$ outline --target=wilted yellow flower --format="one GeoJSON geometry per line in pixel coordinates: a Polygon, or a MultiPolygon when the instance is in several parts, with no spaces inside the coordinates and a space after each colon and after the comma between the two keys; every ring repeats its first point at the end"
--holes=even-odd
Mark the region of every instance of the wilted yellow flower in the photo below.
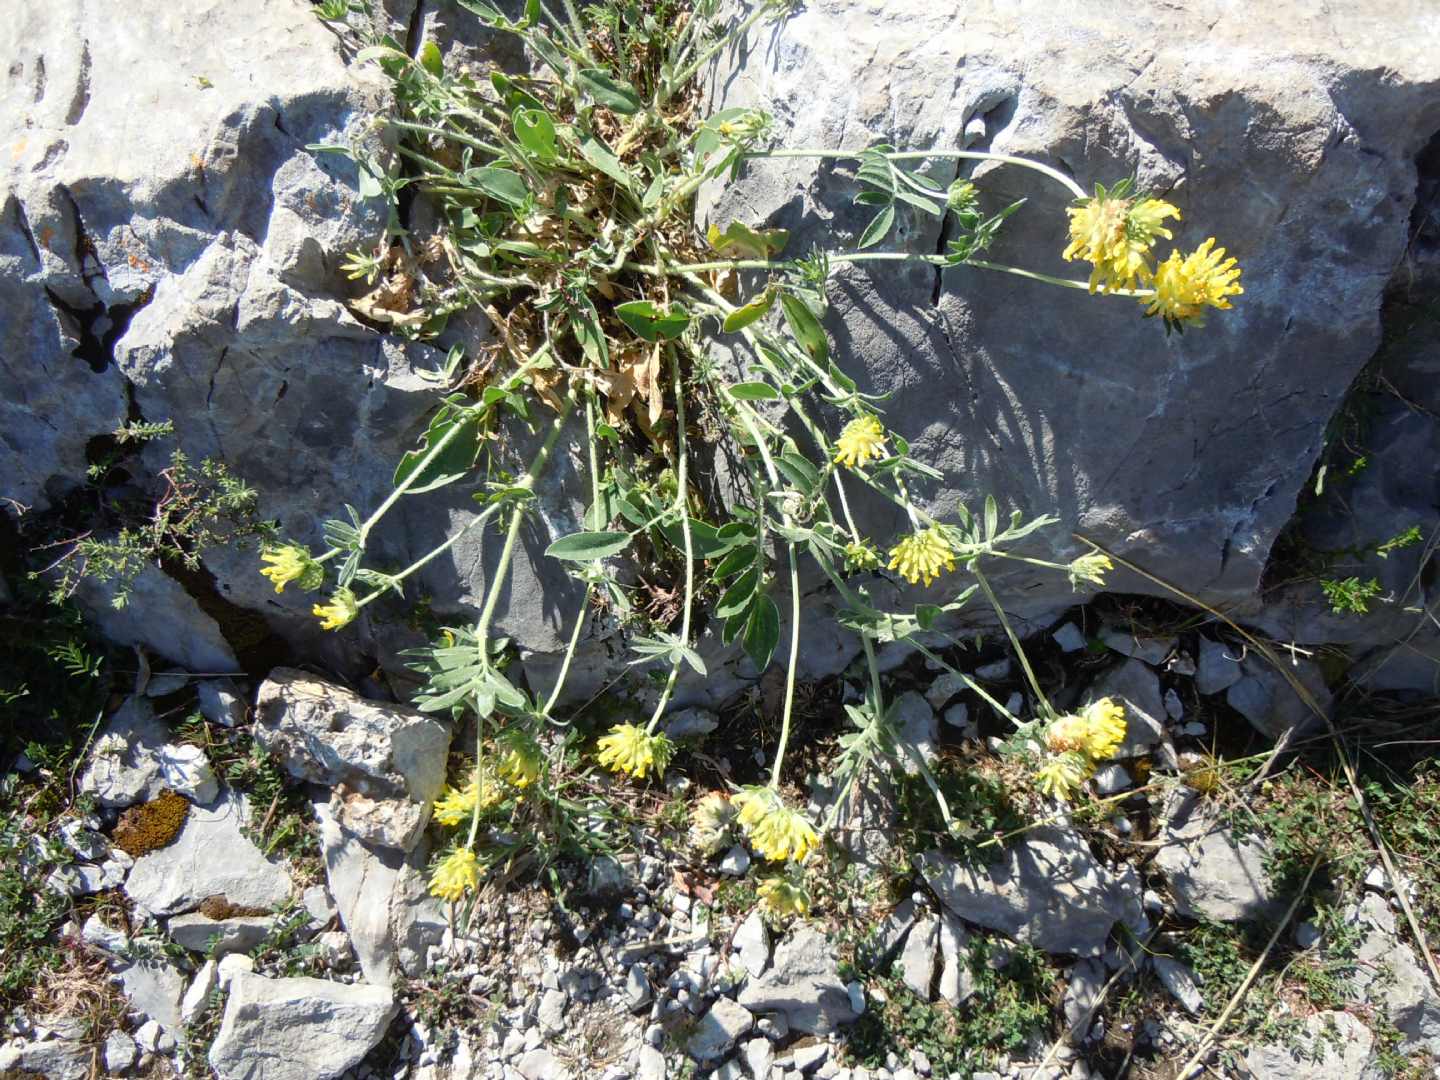
{"type": "Polygon", "coordinates": [[[499,757],[495,770],[498,776],[515,787],[523,789],[535,781],[540,775],[543,763],[541,748],[529,733],[515,728],[503,733],[499,739],[499,757]]]}
{"type": "Polygon", "coordinates": [[[673,745],[664,733],[648,734],[641,726],[626,723],[614,726],[610,732],[598,741],[598,759],[603,767],[643,779],[652,768],[657,776],[662,775],[673,753],[673,745]]]}
{"type": "Polygon", "coordinates": [[[442,825],[453,826],[469,820],[477,806],[482,810],[494,805],[501,797],[501,790],[488,779],[481,781],[472,780],[463,789],[456,789],[447,787],[434,805],[432,817],[442,825]]]}
{"type": "Polygon", "coordinates": [[[768,913],[777,918],[789,918],[797,915],[803,918],[808,917],[810,909],[809,897],[803,888],[781,877],[772,877],[764,880],[757,886],[757,893],[768,913]]]}
{"type": "Polygon", "coordinates": [[[954,555],[941,529],[937,526],[933,526],[904,538],[891,550],[888,568],[899,572],[906,580],[913,584],[922,579],[928,587],[943,571],[953,571],[955,567],[954,555]]]}
{"type": "Polygon", "coordinates": [[[776,861],[791,860],[802,863],[819,845],[819,835],[805,814],[785,806],[778,794],[770,788],[751,786],[744,788],[733,797],[732,802],[739,807],[739,822],[754,849],[764,858],[776,861]]]}
{"type": "Polygon", "coordinates": [[[1073,588],[1078,589],[1082,583],[1088,583],[1100,587],[1105,585],[1104,574],[1114,569],[1112,559],[1100,552],[1092,552],[1076,559],[1069,564],[1068,575],[1073,588]]]}
{"type": "Polygon", "coordinates": [[[867,415],[851,420],[842,431],[836,442],[835,462],[852,468],[865,465],[869,460],[883,458],[885,451],[885,432],[877,417],[867,415]]]}
{"type": "Polygon", "coordinates": [[[691,811],[692,839],[696,846],[707,853],[714,853],[730,841],[730,829],[736,819],[736,809],[724,794],[712,792],[703,797],[691,811]]]}
{"type": "Polygon", "coordinates": [[[844,551],[844,557],[847,568],[854,570],[867,570],[877,568],[880,564],[880,554],[868,541],[863,540],[858,542],[853,541],[846,544],[844,551]]]}
{"type": "Polygon", "coordinates": [[[1081,753],[1068,752],[1054,756],[1042,766],[1036,774],[1037,785],[1044,794],[1067,802],[1076,789],[1093,774],[1094,768],[1090,760],[1081,753]]]}
{"type": "Polygon", "coordinates": [[[1127,730],[1124,706],[1106,696],[1088,705],[1081,714],[1085,725],[1084,751],[1092,760],[1099,761],[1112,757],[1123,743],[1127,730]]]}
{"type": "Polygon", "coordinates": [[[480,866],[476,855],[466,846],[457,849],[443,859],[436,868],[431,879],[429,891],[433,895],[448,902],[458,901],[467,892],[476,888],[480,878],[480,866]]]}
{"type": "Polygon", "coordinates": [[[1229,296],[1242,294],[1244,290],[1239,283],[1242,272],[1234,258],[1225,258],[1225,248],[1214,248],[1214,237],[1208,239],[1194,252],[1182,258],[1179,252],[1173,252],[1156,270],[1153,281],[1155,295],[1141,299],[1147,305],[1146,316],[1161,315],[1168,324],[1177,325],[1186,321],[1202,324],[1206,306],[1230,310],[1229,296]]]}
{"type": "Polygon", "coordinates": [[[320,619],[322,628],[326,630],[337,630],[347,625],[357,617],[359,608],[356,598],[349,588],[340,588],[335,591],[327,605],[315,604],[311,612],[320,619]]]}
{"type": "Polygon", "coordinates": [[[274,583],[276,593],[282,592],[285,585],[292,581],[298,581],[301,587],[307,589],[317,588],[324,582],[324,570],[322,565],[312,558],[306,547],[294,543],[265,549],[261,555],[261,561],[272,564],[261,569],[260,573],[274,583]]]}
{"type": "Polygon", "coordinates": [[[1121,193],[1129,187],[1123,183],[1107,193],[1102,185],[1095,197],[1080,200],[1066,212],[1070,215],[1070,243],[1062,254],[1066,260],[1084,259],[1093,263],[1089,286],[1091,292],[1130,288],[1148,282],[1152,274],[1149,255],[1157,237],[1171,238],[1172,234],[1162,223],[1168,218],[1181,219],[1180,211],[1173,205],[1158,199],[1138,199],[1122,197],[1121,193]]]}

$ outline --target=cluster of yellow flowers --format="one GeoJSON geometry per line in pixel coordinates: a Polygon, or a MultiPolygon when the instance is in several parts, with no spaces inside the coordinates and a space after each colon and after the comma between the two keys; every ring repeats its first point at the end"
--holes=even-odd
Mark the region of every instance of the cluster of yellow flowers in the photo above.
{"type": "Polygon", "coordinates": [[[1036,774],[1037,784],[1046,795],[1067,801],[1076,789],[1094,774],[1097,764],[1113,756],[1123,743],[1127,728],[1124,706],[1107,697],[1092,703],[1078,714],[1066,714],[1051,722],[1042,737],[1046,747],[1053,755],[1036,774]]]}
{"type": "Polygon", "coordinates": [[[786,919],[793,916],[808,917],[810,910],[810,899],[803,887],[783,877],[775,876],[762,880],[757,889],[757,894],[769,914],[778,919],[786,919]]]}
{"type": "Polygon", "coordinates": [[[292,581],[297,581],[302,589],[310,590],[320,587],[324,580],[324,567],[310,555],[308,548],[294,544],[287,544],[268,548],[262,550],[261,561],[269,564],[259,571],[274,584],[276,593],[281,593],[285,585],[292,581]]]}
{"type": "Polygon", "coordinates": [[[878,460],[885,455],[885,431],[876,416],[866,415],[852,420],[845,426],[836,442],[835,462],[855,469],[873,459],[878,460]]]}
{"type": "Polygon", "coordinates": [[[430,888],[432,895],[451,903],[458,901],[468,892],[478,887],[481,871],[479,860],[473,851],[466,845],[455,849],[439,863],[432,877],[430,888]]]}
{"type": "Polygon", "coordinates": [[[767,860],[803,862],[819,845],[819,835],[809,819],[801,812],[787,807],[777,792],[770,788],[761,786],[746,786],[733,796],[732,801],[739,809],[738,821],[752,847],[767,860]]]}
{"type": "Polygon", "coordinates": [[[1093,265],[1089,284],[1092,293],[1149,287],[1155,291],[1140,298],[1148,315],[1159,315],[1172,327],[1188,322],[1201,323],[1206,307],[1230,309],[1229,296],[1242,294],[1240,267],[1210,238],[1187,257],[1176,251],[1157,266],[1152,265],[1152,250],[1158,238],[1172,239],[1172,232],[1162,224],[1168,219],[1181,220],[1179,208],[1160,199],[1128,196],[1129,183],[1123,182],[1108,191],[1100,185],[1094,198],[1079,199],[1067,212],[1070,218],[1070,242],[1062,254],[1066,260],[1087,260],[1093,265]]]}
{"type": "Polygon", "coordinates": [[[611,770],[642,779],[653,769],[657,777],[663,774],[674,751],[674,744],[662,733],[651,734],[637,724],[624,723],[614,726],[609,733],[598,740],[598,759],[601,765],[611,770]]]}
{"type": "Polygon", "coordinates": [[[942,572],[955,570],[955,557],[941,526],[932,526],[902,539],[891,550],[888,568],[896,570],[908,581],[913,584],[923,579],[925,585],[929,586],[942,572]]]}
{"type": "Polygon", "coordinates": [[[543,757],[540,746],[529,732],[516,728],[503,732],[498,741],[499,759],[496,765],[496,772],[499,777],[519,789],[524,789],[536,780],[540,775],[543,763],[543,757]]]}
{"type": "Polygon", "coordinates": [[[338,630],[349,624],[359,615],[359,605],[353,592],[347,588],[340,588],[333,593],[330,601],[325,604],[314,604],[311,612],[321,620],[322,630],[338,630]]]}

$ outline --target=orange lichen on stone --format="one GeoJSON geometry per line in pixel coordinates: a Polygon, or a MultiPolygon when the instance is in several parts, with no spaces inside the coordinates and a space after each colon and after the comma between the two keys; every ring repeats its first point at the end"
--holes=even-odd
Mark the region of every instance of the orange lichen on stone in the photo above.
{"type": "Polygon", "coordinates": [[[180,832],[188,814],[190,802],[181,795],[167,790],[149,802],[131,807],[122,812],[111,838],[117,847],[136,858],[170,844],[180,832]]]}

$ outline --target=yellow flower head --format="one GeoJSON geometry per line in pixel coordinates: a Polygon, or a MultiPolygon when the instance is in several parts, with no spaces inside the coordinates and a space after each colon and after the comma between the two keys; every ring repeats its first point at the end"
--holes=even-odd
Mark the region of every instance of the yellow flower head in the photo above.
{"type": "Polygon", "coordinates": [[[495,805],[500,799],[502,794],[499,788],[487,778],[483,781],[471,780],[463,789],[446,788],[434,805],[432,817],[442,825],[454,826],[470,820],[477,805],[483,810],[495,805]]]}
{"type": "Polygon", "coordinates": [[[529,733],[518,729],[512,729],[502,733],[498,740],[499,758],[495,768],[496,774],[514,787],[522,789],[534,782],[540,775],[543,763],[541,747],[529,733]]]}
{"type": "Polygon", "coordinates": [[[819,845],[818,834],[806,815],[785,806],[777,793],[766,787],[747,786],[734,796],[732,802],[740,808],[739,822],[753,848],[763,857],[770,860],[803,862],[819,845]]]}
{"type": "Polygon", "coordinates": [[[852,468],[862,466],[872,459],[878,460],[885,455],[885,432],[878,419],[873,416],[864,416],[852,420],[845,426],[836,442],[835,462],[852,468]]]}
{"type": "Polygon", "coordinates": [[[1156,270],[1153,281],[1155,295],[1141,299],[1147,305],[1146,316],[1161,315],[1168,325],[1178,325],[1186,321],[1202,324],[1205,308],[1230,309],[1229,296],[1242,294],[1244,290],[1239,283],[1242,272],[1233,257],[1225,258],[1225,248],[1214,248],[1215,241],[1213,237],[1206,240],[1196,251],[1182,258],[1178,251],[1172,253],[1156,270]]]}
{"type": "Polygon", "coordinates": [[[292,581],[298,581],[303,589],[317,589],[324,581],[324,567],[311,557],[308,548],[293,543],[263,550],[260,560],[272,564],[261,568],[260,573],[274,583],[276,593],[282,592],[285,585],[292,581]]]}
{"type": "Polygon", "coordinates": [[[473,851],[466,846],[455,850],[440,862],[433,873],[429,890],[432,895],[452,903],[462,898],[466,892],[474,890],[478,885],[480,877],[479,861],[473,851]]]}
{"type": "Polygon", "coordinates": [[[1127,724],[1123,705],[1106,696],[1088,705],[1081,714],[1085,726],[1084,751],[1094,762],[1111,758],[1118,750],[1125,739],[1127,724]]]}
{"type": "Polygon", "coordinates": [[[762,881],[757,888],[757,893],[768,914],[778,919],[787,919],[793,916],[808,917],[810,909],[809,897],[803,888],[781,877],[771,877],[762,881]]]}
{"type": "Polygon", "coordinates": [[[943,571],[953,571],[955,567],[955,557],[943,532],[937,525],[901,539],[891,551],[888,568],[899,572],[906,580],[913,584],[923,579],[925,585],[929,586],[943,571]]]}
{"type": "Polygon", "coordinates": [[[1096,197],[1079,200],[1067,212],[1070,217],[1070,243],[1062,254],[1066,260],[1084,259],[1091,262],[1090,292],[1132,288],[1149,281],[1151,276],[1150,251],[1158,237],[1171,238],[1172,232],[1162,224],[1168,218],[1181,219],[1180,211],[1173,205],[1158,199],[1123,197],[1129,186],[1127,181],[1107,191],[1098,185],[1096,197]]]}
{"type": "Polygon", "coordinates": [[[337,630],[351,623],[358,616],[359,606],[353,592],[347,588],[340,588],[335,591],[327,605],[315,604],[312,609],[312,613],[321,620],[321,627],[326,630],[337,630]]]}
{"type": "Polygon", "coordinates": [[[1068,575],[1073,588],[1078,590],[1083,582],[1102,588],[1105,583],[1104,574],[1113,569],[1113,561],[1101,552],[1092,552],[1074,560],[1069,564],[1068,575]]]}
{"type": "Polygon", "coordinates": [[[1094,767],[1090,760],[1081,753],[1069,752],[1057,755],[1045,763],[1036,774],[1036,782],[1042,792],[1048,796],[1067,802],[1076,789],[1093,774],[1094,767]]]}
{"type": "Polygon", "coordinates": [[[674,751],[673,745],[664,733],[648,734],[641,726],[626,723],[617,725],[598,741],[598,761],[606,768],[642,779],[653,769],[657,777],[662,775],[674,751]]]}
{"type": "Polygon", "coordinates": [[[713,792],[703,797],[695,806],[691,815],[692,828],[691,833],[694,845],[707,853],[717,852],[730,841],[730,830],[736,819],[736,809],[723,793],[713,792]]]}
{"type": "Polygon", "coordinates": [[[858,542],[853,541],[846,544],[844,551],[844,557],[847,568],[853,570],[867,570],[877,568],[880,564],[880,554],[868,541],[863,540],[858,542]]]}

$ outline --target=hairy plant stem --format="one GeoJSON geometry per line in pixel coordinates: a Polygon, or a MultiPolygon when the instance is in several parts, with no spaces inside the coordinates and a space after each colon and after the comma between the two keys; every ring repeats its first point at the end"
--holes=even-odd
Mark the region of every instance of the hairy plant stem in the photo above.
{"type": "Polygon", "coordinates": [[[655,105],[663,105],[678,90],[682,88],[709,62],[729,45],[738,40],[772,10],[770,0],[761,0],[756,5],[756,9],[733,29],[724,34],[712,45],[662,83],[656,95],[655,105]]]}
{"type": "Polygon", "coordinates": [[[1017,635],[1014,630],[1008,617],[979,566],[978,559],[971,564],[971,572],[996,614],[1014,650],[1028,682],[1036,697],[1037,703],[1046,719],[1054,719],[1056,715],[1055,711],[1039,682],[1017,635]]]}
{"type": "MultiPolygon", "coordinates": [[[[888,152],[883,155],[888,161],[915,160],[963,160],[994,161],[1030,169],[1043,175],[1064,187],[1077,198],[1089,198],[1088,194],[1072,179],[1053,167],[1025,158],[982,151],[910,151],[888,152]]],[[[861,160],[862,152],[837,151],[797,148],[747,152],[746,157],[840,159],[861,160]]]]}
{"type": "Polygon", "coordinates": [[[791,595],[791,628],[784,700],[782,714],[782,726],[769,786],[773,790],[778,790],[784,757],[790,734],[800,631],[801,604],[800,597],[800,582],[795,544],[787,544],[791,595]]]}
{"type": "MultiPolygon", "coordinates": [[[[673,346],[669,348],[671,362],[673,390],[676,402],[677,507],[680,512],[685,554],[685,591],[680,639],[688,648],[694,595],[694,556],[688,504],[688,456],[683,391],[678,352],[673,346]]],[[[646,735],[653,734],[673,693],[684,657],[678,654],[672,661],[668,677],[646,728],[646,735]]]]}

